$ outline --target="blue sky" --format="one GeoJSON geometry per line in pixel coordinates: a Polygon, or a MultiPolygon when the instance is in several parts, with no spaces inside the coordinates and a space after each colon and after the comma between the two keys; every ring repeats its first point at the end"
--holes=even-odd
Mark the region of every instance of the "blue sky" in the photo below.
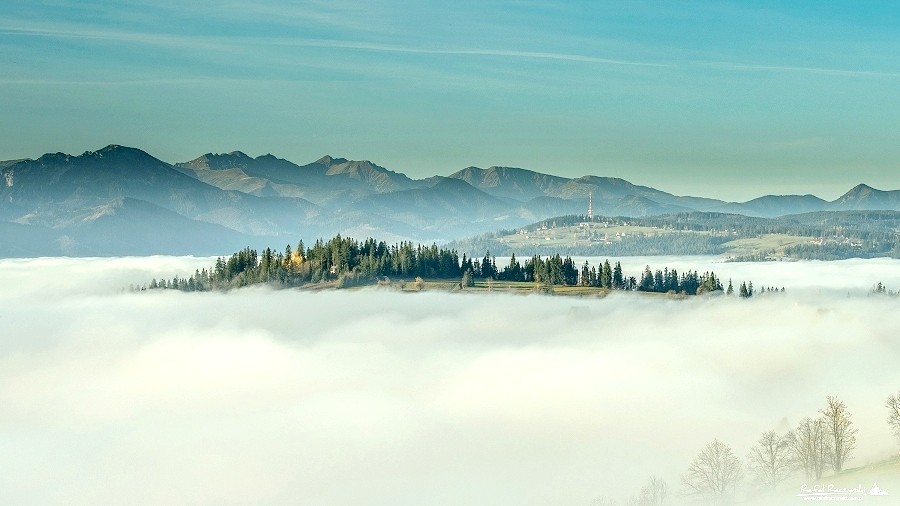
{"type": "Polygon", "coordinates": [[[204,153],[241,150],[253,156],[270,153],[304,164],[326,154],[369,160],[414,177],[447,174],[467,166],[508,165],[571,176],[590,174],[615,176],[675,193],[744,200],[767,193],[812,193],[831,200],[861,181],[882,189],[900,189],[900,11],[895,2],[545,2],[341,2],[120,0],[116,1],[6,0],[0,8],[0,159],[35,157],[50,151],[79,153],[113,143],[139,147],[168,162],[186,161],[204,153]]]}

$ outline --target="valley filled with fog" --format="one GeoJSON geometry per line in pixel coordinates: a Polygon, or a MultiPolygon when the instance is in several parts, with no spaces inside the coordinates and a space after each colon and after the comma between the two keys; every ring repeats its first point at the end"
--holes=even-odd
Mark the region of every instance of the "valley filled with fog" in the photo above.
{"type": "MultiPolygon", "coordinates": [[[[764,430],[784,431],[821,409],[828,394],[844,400],[858,430],[858,444],[848,468],[880,461],[898,452],[886,421],[885,399],[900,388],[899,299],[869,294],[875,282],[900,289],[900,261],[888,259],[811,262],[721,263],[716,257],[619,257],[627,276],[639,276],[644,266],[715,272],[722,280],[786,288],[786,292],[749,298],[697,297],[680,300],[624,292],[593,300],[559,296],[425,292],[412,294],[374,288],[314,292],[253,287],[224,293],[130,292],[127,287],[211,267],[215,258],[151,257],[144,258],[0,260],[0,488],[8,504],[69,504],[546,505],[588,505],[600,495],[625,504],[655,474],[670,484],[673,505],[681,503],[679,478],[705,444],[718,437],[742,459],[764,430]]],[[[801,472],[786,482],[786,502],[805,480],[801,472]]],[[[755,481],[747,470],[737,496],[742,502],[755,481]]]]}

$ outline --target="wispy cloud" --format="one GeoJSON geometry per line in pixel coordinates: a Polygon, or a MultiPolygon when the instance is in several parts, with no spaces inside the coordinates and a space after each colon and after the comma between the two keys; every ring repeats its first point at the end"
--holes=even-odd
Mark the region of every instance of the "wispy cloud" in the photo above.
{"type": "Polygon", "coordinates": [[[598,65],[688,69],[697,66],[728,72],[754,72],[799,73],[851,77],[900,78],[900,72],[862,69],[849,69],[807,66],[748,64],[739,62],[695,60],[684,63],[638,60],[573,53],[541,51],[528,51],[499,48],[419,47],[349,40],[293,37],[255,37],[249,36],[223,37],[130,31],[118,31],[99,28],[87,29],[80,26],[53,26],[15,25],[8,23],[0,26],[0,34],[16,36],[28,36],[126,42],[149,45],[160,45],[203,50],[236,51],[249,47],[300,47],[355,51],[366,51],[393,54],[462,56],[560,61],[598,65]]]}
{"type": "Polygon", "coordinates": [[[33,86],[37,85],[52,86],[156,86],[162,85],[171,86],[198,86],[225,87],[244,84],[296,84],[301,80],[295,79],[284,79],[264,77],[256,78],[232,78],[210,77],[201,77],[197,78],[167,78],[145,79],[131,79],[127,78],[119,79],[46,79],[37,78],[7,79],[0,78],[0,86],[33,86]]]}
{"type": "Polygon", "coordinates": [[[120,41],[144,44],[179,46],[201,48],[218,48],[222,49],[245,47],[249,44],[259,46],[282,47],[286,46],[371,51],[387,53],[474,56],[485,56],[553,60],[608,65],[667,67],[672,65],[662,63],[598,57],[589,55],[548,52],[524,51],[497,49],[425,48],[341,40],[263,37],[222,37],[188,36],[127,31],[89,30],[74,28],[26,27],[0,26],[0,34],[45,37],[120,41]]]}
{"type": "MultiPolygon", "coordinates": [[[[316,47],[352,49],[396,53],[475,56],[491,56],[517,58],[556,60],[607,65],[642,66],[655,67],[668,67],[672,65],[651,62],[604,58],[578,54],[490,49],[431,49],[417,48],[389,45],[330,40],[286,40],[285,44],[316,47]]],[[[278,43],[276,40],[269,43],[278,43]]]]}
{"type": "Polygon", "coordinates": [[[133,31],[120,31],[97,28],[87,29],[77,25],[48,25],[44,26],[7,24],[0,26],[0,34],[6,35],[74,39],[128,42],[151,45],[170,45],[203,48],[232,46],[232,44],[221,45],[216,39],[207,37],[184,36],[175,34],[153,33],[133,31]]]}
{"type": "Polygon", "coordinates": [[[895,78],[900,77],[900,72],[844,69],[821,67],[793,66],[747,64],[728,62],[705,62],[700,61],[692,63],[722,70],[733,71],[760,72],[772,72],[805,73],[840,76],[855,77],[886,77],[895,78]]]}
{"type": "MultiPolygon", "coordinates": [[[[298,5],[285,2],[252,1],[226,2],[220,3],[214,11],[220,18],[241,21],[251,19],[279,23],[284,25],[325,27],[331,30],[346,31],[356,33],[383,34],[393,33],[395,29],[390,22],[390,13],[380,12],[377,3],[340,0],[308,0],[298,5]]],[[[210,11],[200,8],[196,14],[203,16],[210,11]]],[[[185,7],[179,3],[176,8],[180,11],[185,7]]]]}

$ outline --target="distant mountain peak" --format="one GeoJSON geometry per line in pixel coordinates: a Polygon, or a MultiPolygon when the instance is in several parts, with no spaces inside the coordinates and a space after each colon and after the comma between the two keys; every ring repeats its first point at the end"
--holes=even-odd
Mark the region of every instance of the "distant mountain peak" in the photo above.
{"type": "Polygon", "coordinates": [[[864,192],[879,191],[874,188],[864,183],[860,183],[847,192],[850,193],[857,193],[864,192]]]}
{"type": "Polygon", "coordinates": [[[141,149],[111,144],[95,151],[87,151],[77,156],[61,153],[49,153],[38,158],[37,162],[44,164],[72,163],[93,165],[92,164],[128,166],[155,165],[164,163],[141,149]]]}
{"type": "Polygon", "coordinates": [[[144,156],[152,156],[140,149],[115,144],[111,144],[93,152],[87,152],[83,155],[96,155],[103,156],[117,154],[115,155],[122,154],[144,156]]]}
{"type": "Polygon", "coordinates": [[[837,200],[839,201],[843,201],[855,199],[863,199],[887,193],[886,192],[876,189],[864,183],[860,183],[849,190],[837,200]]]}
{"type": "Polygon", "coordinates": [[[349,161],[344,158],[334,158],[330,155],[326,155],[316,161],[315,163],[322,165],[328,166],[346,163],[349,161]]]}
{"type": "Polygon", "coordinates": [[[188,162],[174,164],[180,167],[187,167],[195,169],[204,169],[219,170],[237,168],[244,168],[253,161],[253,158],[240,151],[233,151],[231,152],[222,154],[209,152],[188,162]]]}
{"type": "Polygon", "coordinates": [[[830,208],[836,210],[900,210],[900,190],[883,191],[871,187],[865,184],[859,184],[830,204],[830,208]]]}

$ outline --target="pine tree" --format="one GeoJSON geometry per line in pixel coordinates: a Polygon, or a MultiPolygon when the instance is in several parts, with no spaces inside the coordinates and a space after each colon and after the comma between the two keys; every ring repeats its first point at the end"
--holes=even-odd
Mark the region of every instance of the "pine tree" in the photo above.
{"type": "Polygon", "coordinates": [[[604,261],[604,262],[600,276],[601,276],[600,284],[602,288],[612,288],[613,280],[613,273],[609,263],[608,259],[604,261]]]}
{"type": "Polygon", "coordinates": [[[489,251],[487,251],[481,263],[481,276],[485,278],[493,278],[495,275],[494,268],[489,251]]]}
{"type": "Polygon", "coordinates": [[[654,283],[653,273],[650,269],[649,265],[647,265],[644,270],[642,274],[641,279],[638,285],[638,290],[643,291],[653,291],[654,283]]]}
{"type": "Polygon", "coordinates": [[[615,266],[613,270],[612,281],[612,288],[617,289],[625,289],[625,280],[620,262],[616,262],[615,266]]]}
{"type": "Polygon", "coordinates": [[[727,288],[726,295],[731,296],[734,294],[734,291],[731,279],[729,279],[728,287],[727,288]]]}

